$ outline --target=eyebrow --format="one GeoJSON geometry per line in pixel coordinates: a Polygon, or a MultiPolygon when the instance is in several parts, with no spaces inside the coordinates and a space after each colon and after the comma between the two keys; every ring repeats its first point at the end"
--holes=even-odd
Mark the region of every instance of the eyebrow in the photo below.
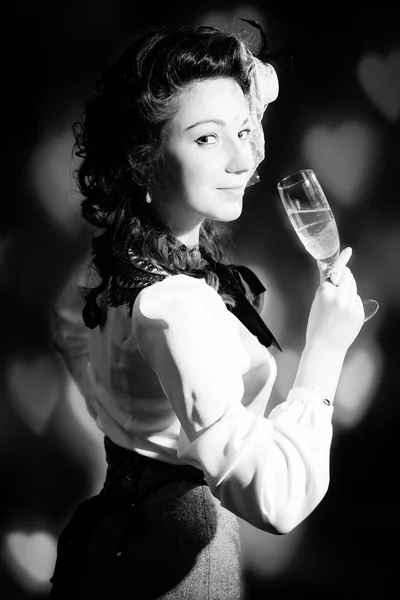
{"type": "MultiPolygon", "coordinates": [[[[207,120],[202,120],[195,123],[189,126],[184,130],[185,132],[198,126],[204,124],[210,123],[214,123],[220,126],[226,126],[226,122],[222,120],[218,119],[209,119],[207,120]]],[[[247,123],[249,122],[249,117],[246,117],[243,122],[241,126],[242,127],[247,123]]]]}

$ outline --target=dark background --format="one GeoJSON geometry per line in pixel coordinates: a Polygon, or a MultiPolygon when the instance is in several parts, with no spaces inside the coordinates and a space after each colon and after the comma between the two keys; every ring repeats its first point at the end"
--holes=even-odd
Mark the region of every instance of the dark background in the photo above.
{"type": "Polygon", "coordinates": [[[265,28],[272,51],[281,51],[276,67],[280,78],[280,96],[268,109],[264,121],[268,155],[258,170],[262,181],[248,191],[241,219],[232,225],[235,232],[234,258],[254,268],[270,291],[264,316],[285,350],[275,354],[279,372],[271,403],[281,402],[290,387],[303,343],[308,310],[319,279],[315,263],[300,245],[288,223],[276,191],[277,180],[299,168],[314,168],[326,192],[339,226],[342,244],[353,246],[351,265],[362,296],[378,298],[381,311],[366,325],[348,353],[336,400],[330,488],[323,502],[306,521],[287,536],[270,536],[242,523],[246,600],[299,594],[313,598],[394,597],[396,588],[397,542],[400,532],[398,509],[399,366],[400,228],[399,212],[400,28],[394,3],[310,3],[260,2],[238,4],[203,1],[200,9],[190,2],[160,3],[99,0],[43,1],[21,1],[2,7],[2,134],[3,166],[0,223],[1,320],[0,375],[0,598],[6,600],[45,599],[54,561],[56,539],[77,503],[100,490],[105,469],[101,435],[84,412],[83,403],[52,347],[51,312],[58,292],[81,255],[88,235],[80,222],[70,176],[71,128],[103,67],[115,58],[130,39],[149,25],[205,23],[240,26],[239,17],[259,20],[265,28]]]}

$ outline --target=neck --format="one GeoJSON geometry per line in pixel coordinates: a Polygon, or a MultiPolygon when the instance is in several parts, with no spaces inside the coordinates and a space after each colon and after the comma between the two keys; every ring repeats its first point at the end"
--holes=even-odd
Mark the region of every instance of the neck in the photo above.
{"type": "Polygon", "coordinates": [[[189,249],[199,245],[200,241],[200,224],[193,229],[188,231],[180,231],[176,229],[172,228],[174,237],[180,242],[185,245],[189,249]]]}

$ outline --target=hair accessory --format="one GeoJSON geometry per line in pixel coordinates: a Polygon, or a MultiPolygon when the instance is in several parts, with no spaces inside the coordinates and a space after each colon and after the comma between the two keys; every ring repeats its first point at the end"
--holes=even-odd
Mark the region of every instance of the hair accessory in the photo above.
{"type": "Polygon", "coordinates": [[[273,101],[277,98],[279,89],[278,79],[274,67],[270,64],[264,63],[257,58],[251,55],[249,69],[249,75],[251,81],[249,99],[250,117],[253,126],[250,141],[252,149],[254,161],[254,171],[247,185],[253,185],[259,181],[259,176],[257,172],[257,167],[265,159],[265,142],[262,121],[263,115],[269,103],[273,101]]]}
{"type": "Polygon", "coordinates": [[[258,165],[261,163],[265,156],[265,142],[262,124],[262,119],[267,106],[277,98],[279,90],[279,84],[277,74],[274,67],[269,63],[264,61],[268,56],[266,52],[268,44],[266,38],[265,33],[262,28],[257,22],[244,19],[240,19],[249,23],[260,31],[261,39],[261,46],[258,53],[260,58],[257,57],[245,47],[245,59],[248,65],[248,73],[250,80],[249,104],[250,114],[250,118],[253,126],[250,141],[253,153],[254,163],[254,171],[246,186],[252,186],[260,180],[257,170],[258,165]]]}

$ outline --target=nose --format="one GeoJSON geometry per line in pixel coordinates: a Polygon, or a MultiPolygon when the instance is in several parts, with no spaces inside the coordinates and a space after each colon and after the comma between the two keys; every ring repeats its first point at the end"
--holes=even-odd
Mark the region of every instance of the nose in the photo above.
{"type": "Polygon", "coordinates": [[[252,150],[249,142],[238,140],[233,142],[229,153],[226,171],[230,173],[240,174],[247,173],[253,170],[254,164],[254,160],[252,150]]]}

